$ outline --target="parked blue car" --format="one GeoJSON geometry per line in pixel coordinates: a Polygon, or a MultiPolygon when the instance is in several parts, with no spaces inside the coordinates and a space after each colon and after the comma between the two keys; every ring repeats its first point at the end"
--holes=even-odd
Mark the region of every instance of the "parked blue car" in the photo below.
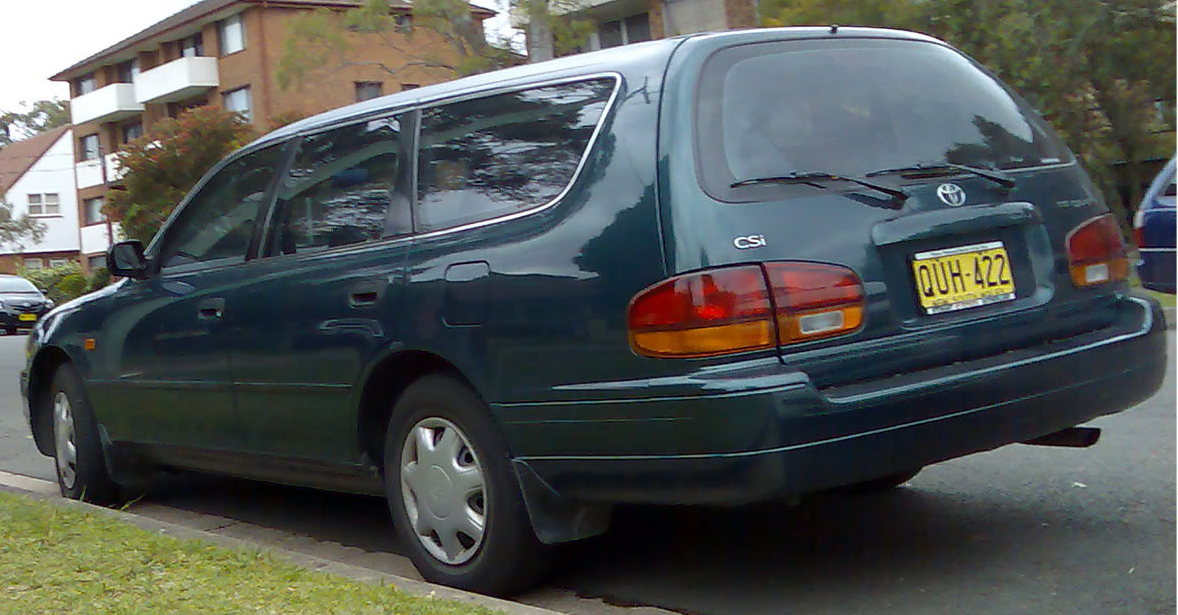
{"type": "Polygon", "coordinates": [[[1155,178],[1142,201],[1134,217],[1134,233],[1140,256],[1136,266],[1143,287],[1156,291],[1174,294],[1176,281],[1175,244],[1176,228],[1175,224],[1176,208],[1175,157],[1171,159],[1155,178]]]}

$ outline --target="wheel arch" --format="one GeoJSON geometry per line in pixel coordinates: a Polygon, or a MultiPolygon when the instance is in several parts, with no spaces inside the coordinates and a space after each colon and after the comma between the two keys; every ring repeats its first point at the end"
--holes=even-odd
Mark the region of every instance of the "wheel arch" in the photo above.
{"type": "Polygon", "coordinates": [[[415,381],[429,374],[444,374],[460,381],[482,398],[478,390],[456,365],[436,353],[420,350],[400,350],[382,358],[374,364],[364,379],[359,399],[359,409],[356,426],[356,436],[359,450],[378,470],[383,468],[384,444],[385,436],[393,408],[407,387],[415,381]]]}
{"type": "Polygon", "coordinates": [[[30,428],[37,448],[43,455],[53,456],[52,422],[49,415],[50,397],[54,375],[60,366],[74,361],[66,351],[56,346],[45,346],[39,349],[30,366],[28,378],[28,396],[30,428]]]}

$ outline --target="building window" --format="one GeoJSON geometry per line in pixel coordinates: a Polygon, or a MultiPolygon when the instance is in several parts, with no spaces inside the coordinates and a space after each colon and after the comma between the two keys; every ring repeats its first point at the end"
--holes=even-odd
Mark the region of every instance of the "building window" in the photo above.
{"type": "Polygon", "coordinates": [[[139,72],[139,67],[137,58],[129,61],[121,63],[117,66],[117,83],[133,83],[138,76],[139,72]]]}
{"type": "Polygon", "coordinates": [[[241,14],[237,14],[225,20],[218,22],[218,31],[220,54],[227,55],[244,50],[245,46],[245,33],[241,14]]]}
{"type": "Polygon", "coordinates": [[[379,97],[383,95],[383,83],[378,81],[372,81],[368,82],[355,82],[355,100],[358,102],[379,97]]]}
{"type": "Polygon", "coordinates": [[[41,270],[44,264],[42,258],[31,258],[27,257],[22,259],[22,263],[25,269],[32,271],[41,270]]]}
{"type": "Polygon", "coordinates": [[[121,143],[127,144],[143,135],[143,127],[141,122],[136,121],[132,123],[121,125],[121,143]]]}
{"type": "Polygon", "coordinates": [[[250,90],[247,86],[223,93],[223,108],[228,111],[241,113],[247,121],[252,121],[250,90]]]}
{"type": "Polygon", "coordinates": [[[105,255],[89,256],[88,259],[88,263],[89,267],[92,272],[98,269],[106,268],[106,259],[105,255]]]}
{"type": "Polygon", "coordinates": [[[96,160],[99,158],[99,138],[97,134],[90,134],[79,138],[79,155],[81,161],[96,160]]]}
{"type": "Polygon", "coordinates": [[[419,88],[421,84],[409,83],[404,83],[400,86],[402,91],[406,91],[419,88]]]}
{"type": "Polygon", "coordinates": [[[199,32],[189,37],[185,38],[180,41],[181,57],[198,57],[204,55],[203,42],[202,34],[199,32]]]}
{"type": "Polygon", "coordinates": [[[598,30],[598,39],[600,48],[607,48],[639,42],[651,40],[649,17],[647,13],[642,13],[619,20],[600,23],[598,30]]]}
{"type": "Polygon", "coordinates": [[[71,261],[67,258],[49,258],[49,267],[54,268],[64,266],[66,265],[71,261]]]}
{"type": "Polygon", "coordinates": [[[78,78],[74,82],[75,96],[81,96],[94,91],[97,89],[96,80],[93,73],[88,74],[78,78]]]}
{"type": "Polygon", "coordinates": [[[32,216],[47,215],[60,215],[60,208],[59,195],[56,193],[47,193],[45,194],[28,194],[28,214],[32,216]]]}
{"type": "Polygon", "coordinates": [[[84,216],[84,225],[91,225],[105,222],[105,217],[102,210],[104,203],[103,198],[91,198],[83,200],[84,216]]]}

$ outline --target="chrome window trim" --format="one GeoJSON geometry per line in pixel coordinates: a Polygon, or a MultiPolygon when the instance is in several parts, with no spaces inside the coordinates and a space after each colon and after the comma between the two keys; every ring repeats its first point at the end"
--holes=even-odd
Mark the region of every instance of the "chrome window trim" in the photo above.
{"type": "MultiPolygon", "coordinates": [[[[616,72],[605,72],[531,83],[523,86],[517,85],[497,91],[482,91],[474,94],[447,99],[419,107],[421,112],[449,104],[540,88],[548,86],[589,81],[611,77],[614,81],[614,86],[587,144],[570,179],[558,194],[548,201],[526,209],[448,228],[419,233],[415,233],[409,237],[417,239],[431,238],[445,234],[460,232],[529,216],[551,208],[563,199],[580,177],[589,156],[596,144],[608,115],[611,113],[621,88],[622,78],[621,74],[616,72]]],[[[418,203],[416,189],[413,198],[413,207],[416,214],[418,203]]],[[[415,169],[415,188],[418,169],[415,169]]],[[[418,128],[420,137],[420,121],[418,128]]]]}

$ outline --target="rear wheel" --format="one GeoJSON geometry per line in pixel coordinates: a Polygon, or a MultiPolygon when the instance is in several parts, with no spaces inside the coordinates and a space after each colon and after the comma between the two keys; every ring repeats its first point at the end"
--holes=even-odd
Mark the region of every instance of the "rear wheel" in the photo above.
{"type": "Polygon", "coordinates": [[[59,367],[54,375],[51,394],[51,406],[54,441],[54,454],[58,483],[62,496],[102,505],[113,504],[119,499],[120,486],[111,479],[106,466],[96,423],[81,381],[73,367],[67,363],[59,367]]]}
{"type": "Polygon", "coordinates": [[[385,446],[385,488],[397,532],[416,568],[426,580],[478,592],[501,595],[516,592],[535,582],[546,569],[551,549],[540,543],[532,530],[506,447],[481,400],[460,381],[431,374],[410,385],[393,409],[385,446]]]}

